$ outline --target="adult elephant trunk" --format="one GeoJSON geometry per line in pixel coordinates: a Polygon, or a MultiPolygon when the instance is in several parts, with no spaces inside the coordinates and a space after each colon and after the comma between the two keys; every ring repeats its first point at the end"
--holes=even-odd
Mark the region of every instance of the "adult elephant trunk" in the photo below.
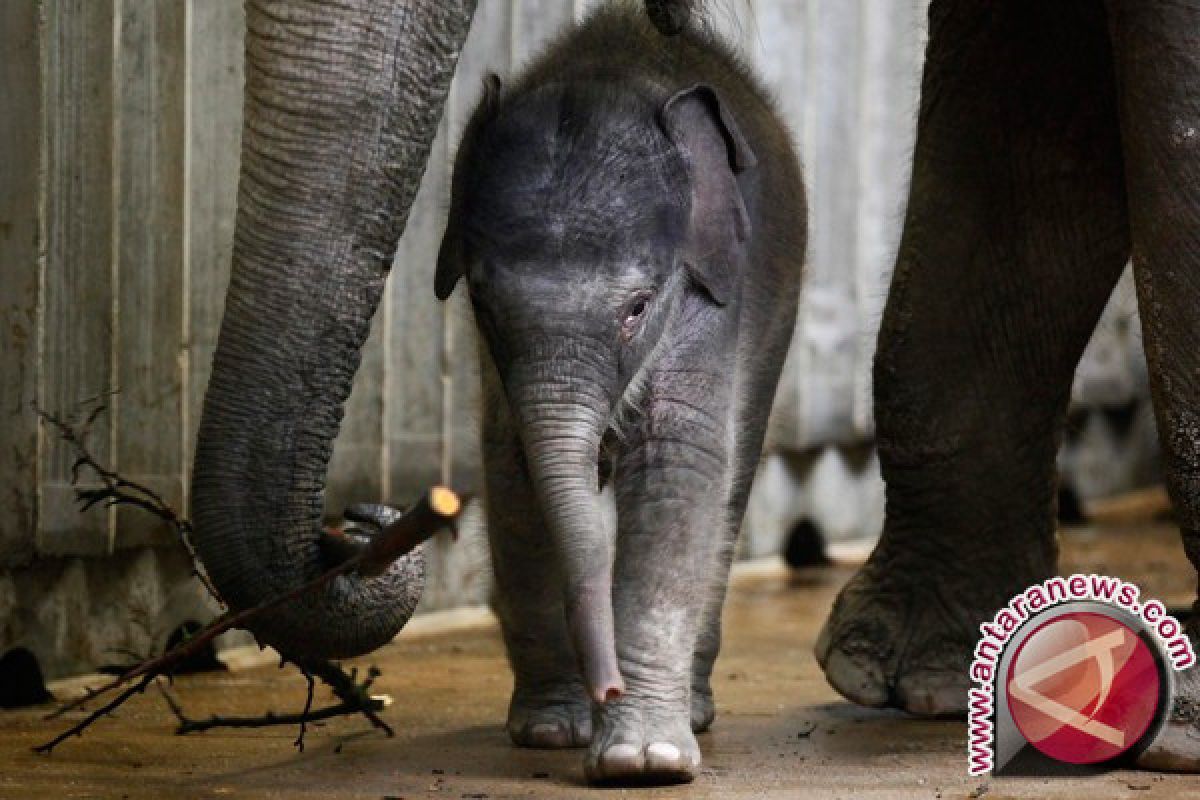
{"type": "MultiPolygon", "coordinates": [[[[617,697],[625,690],[616,659],[612,599],[613,546],[605,526],[599,491],[598,462],[600,444],[612,405],[599,383],[560,376],[553,378],[522,377],[511,383],[508,393],[519,417],[527,464],[550,532],[557,546],[564,578],[564,595],[567,623],[588,692],[599,704],[617,697]]],[[[581,359],[571,359],[571,369],[580,369],[581,359]]]]}
{"type": "MultiPolygon", "coordinates": [[[[225,602],[237,609],[251,607],[309,580],[325,568],[318,548],[324,480],[331,449],[389,266],[421,177],[475,4],[474,0],[251,0],[247,3],[246,86],[240,186],[231,281],[198,436],[192,494],[196,547],[225,602]]],[[[348,575],[254,623],[256,637],[292,658],[339,658],[365,653],[389,641],[412,613],[424,578],[420,554],[410,554],[376,579],[348,575]]]]}

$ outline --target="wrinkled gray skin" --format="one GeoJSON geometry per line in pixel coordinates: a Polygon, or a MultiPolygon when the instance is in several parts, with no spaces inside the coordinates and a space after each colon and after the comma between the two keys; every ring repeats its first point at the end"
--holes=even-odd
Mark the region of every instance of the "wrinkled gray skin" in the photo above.
{"type": "MultiPolygon", "coordinates": [[[[196,548],[227,604],[247,609],[298,585],[325,569],[319,545],[324,475],[363,344],[433,140],[456,61],[470,23],[475,0],[251,0],[247,5],[245,122],[232,275],[197,442],[192,501],[196,548]]],[[[365,654],[390,640],[414,609],[424,580],[424,561],[417,550],[376,579],[346,576],[255,623],[254,634],[295,661],[365,654]]]]}
{"type": "MultiPolygon", "coordinates": [[[[1074,369],[1127,258],[1133,258],[1155,407],[1173,499],[1189,560],[1200,564],[1200,159],[1200,3],[1141,0],[1011,0],[1003,3],[933,0],[910,198],[903,238],[882,326],[874,372],[880,458],[887,485],[887,519],[882,539],[869,561],[840,595],[816,647],[828,680],[848,698],[867,705],[893,705],[921,715],[964,712],[967,668],[979,626],[1022,588],[1055,573],[1055,454],[1060,441],[1074,369]]],[[[1195,668],[1181,675],[1173,718],[1138,761],[1147,768],[1200,771],[1200,675],[1195,668]]],[[[1192,641],[1199,645],[1200,615],[1188,623],[1192,641]]]]}
{"type": "Polygon", "coordinates": [[[515,679],[507,727],[516,744],[540,747],[589,746],[584,768],[592,781],[674,781],[694,778],[701,759],[693,732],[707,728],[714,714],[709,678],[720,640],[719,619],[730,558],[794,321],[804,253],[805,212],[800,172],[784,129],[753,79],[721,45],[695,32],[664,40],[635,5],[601,11],[555,45],[510,87],[493,85],[465,132],[456,167],[450,218],[438,265],[436,291],[443,300],[461,280],[470,294],[480,332],[485,394],[483,437],[489,534],[496,576],[497,606],[515,679]],[[607,529],[603,485],[611,486],[616,532],[607,529]]]}

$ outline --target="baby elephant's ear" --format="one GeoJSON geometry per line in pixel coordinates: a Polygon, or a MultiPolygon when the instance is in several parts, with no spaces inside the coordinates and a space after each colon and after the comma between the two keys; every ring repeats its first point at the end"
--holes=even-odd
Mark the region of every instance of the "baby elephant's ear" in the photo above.
{"type": "Polygon", "coordinates": [[[750,221],[736,175],[756,166],[756,157],[729,110],[713,87],[701,84],[680,91],[667,100],[660,110],[659,118],[662,128],[679,149],[687,164],[691,193],[691,210],[683,257],[691,275],[720,306],[727,303],[737,284],[744,255],[744,246],[750,234],[750,221]]]}
{"type": "MultiPolygon", "coordinates": [[[[452,203],[446,228],[438,254],[435,277],[435,294],[439,300],[444,301],[449,297],[465,270],[465,257],[460,220],[461,213],[458,204],[461,198],[457,196],[452,203]]],[[[488,73],[483,80],[483,92],[479,108],[474,118],[491,114],[498,104],[504,86],[501,79],[496,73],[488,73]]],[[[464,134],[464,141],[468,138],[464,134]]]]}

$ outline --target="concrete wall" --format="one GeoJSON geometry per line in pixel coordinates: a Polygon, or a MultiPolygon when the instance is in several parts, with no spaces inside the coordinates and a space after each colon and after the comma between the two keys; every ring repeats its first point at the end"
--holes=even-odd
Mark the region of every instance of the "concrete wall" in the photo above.
{"type": "MultiPolygon", "coordinates": [[[[243,16],[240,0],[13,0],[0,7],[0,331],[0,650],[28,645],[54,675],[105,662],[111,650],[148,646],[198,611],[194,603],[167,599],[196,593],[166,531],[154,519],[130,510],[77,512],[70,483],[71,451],[38,424],[31,405],[67,413],[82,400],[116,390],[90,439],[97,456],[186,510],[191,450],[228,280],[240,136],[243,16]],[[135,633],[133,617],[152,621],[150,633],[135,633]]],[[[806,166],[812,216],[807,290],[770,434],[773,448],[752,503],[744,550],[752,556],[773,552],[794,520],[811,517],[835,540],[863,540],[879,530],[883,492],[873,451],[869,363],[903,211],[924,32],[924,0],[720,0],[713,4],[714,24],[736,39],[776,91],[806,166]]],[[[331,465],[327,508],[332,516],[353,501],[403,502],[438,480],[469,490],[478,483],[476,373],[472,327],[461,295],[440,306],[431,294],[434,258],[441,236],[454,148],[488,71],[510,76],[554,33],[584,13],[591,0],[482,0],[386,294],[368,343],[331,465]]],[[[1129,314],[1133,293],[1123,289],[1081,373],[1079,429],[1063,459],[1089,493],[1112,491],[1153,473],[1152,427],[1146,428],[1144,371],[1129,314]]],[[[487,554],[477,525],[468,525],[460,542],[435,541],[425,609],[481,601],[486,597],[487,554]]]]}

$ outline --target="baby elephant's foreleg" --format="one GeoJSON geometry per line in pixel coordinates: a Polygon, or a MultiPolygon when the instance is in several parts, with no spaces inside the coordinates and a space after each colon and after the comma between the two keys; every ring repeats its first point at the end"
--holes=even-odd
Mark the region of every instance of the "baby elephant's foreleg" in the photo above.
{"type": "MultiPolygon", "coordinates": [[[[673,397],[670,386],[654,389],[654,407],[650,409],[642,432],[629,440],[628,449],[618,462],[615,482],[618,523],[617,551],[614,572],[614,608],[618,661],[627,692],[617,700],[597,708],[593,724],[593,739],[585,767],[592,780],[691,780],[698,772],[701,757],[692,729],[691,699],[692,667],[700,617],[712,592],[729,484],[727,450],[720,413],[711,413],[696,404],[693,393],[673,397]]],[[[714,376],[703,405],[722,405],[714,376]]]]}

